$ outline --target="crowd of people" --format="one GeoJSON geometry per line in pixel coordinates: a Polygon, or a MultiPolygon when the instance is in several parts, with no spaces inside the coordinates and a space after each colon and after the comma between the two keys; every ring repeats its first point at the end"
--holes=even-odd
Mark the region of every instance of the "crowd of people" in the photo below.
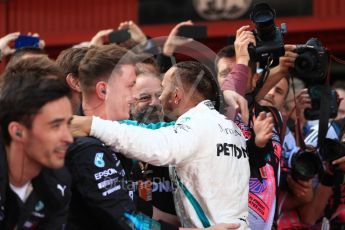
{"type": "Polygon", "coordinates": [[[263,68],[249,56],[248,44],[256,44],[256,37],[247,25],[237,29],[234,44],[225,46],[208,60],[192,57],[179,61],[178,50],[198,47],[198,41],[178,36],[179,27],[194,24],[190,21],[178,23],[162,43],[145,35],[138,25],[131,21],[121,22],[118,29],[128,29],[130,37],[127,41],[109,44],[107,38],[113,29],[99,31],[89,42],[84,42],[62,51],[54,61],[47,56],[42,39],[39,46],[14,49],[12,44],[21,33],[12,33],[0,38],[0,58],[9,60],[0,78],[0,229],[252,229],[345,229],[345,187],[342,182],[345,169],[344,121],[345,117],[345,84],[342,80],[332,86],[337,93],[337,116],[326,121],[326,131],[322,130],[323,123],[304,116],[304,111],[315,106],[305,82],[291,73],[298,55],[295,44],[284,45],[285,54],[279,58],[277,65],[263,68]],[[309,175],[310,167],[315,167],[315,174],[309,175]]]}

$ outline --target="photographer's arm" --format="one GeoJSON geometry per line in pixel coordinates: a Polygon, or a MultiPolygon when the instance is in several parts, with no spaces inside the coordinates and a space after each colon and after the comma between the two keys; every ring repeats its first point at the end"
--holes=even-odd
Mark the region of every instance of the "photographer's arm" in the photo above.
{"type": "Polygon", "coordinates": [[[232,90],[236,92],[242,96],[244,96],[247,91],[247,84],[249,71],[248,64],[250,59],[247,46],[251,43],[255,44],[255,38],[252,32],[247,30],[250,27],[249,26],[243,26],[237,30],[236,35],[236,39],[234,43],[236,58],[236,64],[226,78],[223,87],[222,85],[222,90],[232,90]]]}
{"type": "Polygon", "coordinates": [[[228,119],[233,120],[237,112],[241,113],[243,121],[247,124],[249,115],[248,108],[246,101],[243,97],[247,90],[247,85],[249,70],[248,65],[249,59],[249,55],[247,47],[249,43],[255,43],[255,39],[251,31],[246,31],[250,26],[244,26],[237,30],[236,35],[236,39],[234,44],[236,56],[236,64],[226,78],[222,88],[225,100],[228,107],[228,111],[227,115],[228,119]]]}
{"type": "Polygon", "coordinates": [[[264,98],[264,96],[268,93],[270,89],[274,86],[284,77],[289,74],[289,68],[293,68],[295,60],[298,55],[298,54],[293,52],[293,50],[297,47],[294,45],[285,45],[285,55],[279,58],[279,65],[271,69],[269,75],[261,88],[255,98],[257,102],[264,98]]]}
{"type": "Polygon", "coordinates": [[[113,29],[107,29],[105,30],[101,30],[96,33],[91,39],[90,43],[89,44],[90,48],[92,46],[96,47],[100,47],[100,46],[104,45],[104,38],[110,34],[110,33],[114,31],[113,29]]]}
{"type": "Polygon", "coordinates": [[[178,24],[172,29],[165,42],[162,49],[162,53],[157,54],[157,64],[161,73],[165,73],[172,65],[176,63],[174,53],[178,46],[183,46],[194,40],[191,38],[187,38],[179,37],[178,35],[178,31],[181,26],[192,25],[193,25],[192,21],[188,20],[190,21],[185,21],[178,24]]]}

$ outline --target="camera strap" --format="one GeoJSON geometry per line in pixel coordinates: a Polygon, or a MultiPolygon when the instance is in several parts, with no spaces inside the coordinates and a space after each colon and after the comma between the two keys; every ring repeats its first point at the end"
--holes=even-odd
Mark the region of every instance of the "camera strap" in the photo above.
{"type": "Polygon", "coordinates": [[[330,116],[330,108],[331,94],[331,90],[329,85],[324,85],[322,88],[322,95],[320,105],[320,112],[319,127],[318,138],[317,147],[322,147],[323,145],[324,140],[327,134],[328,128],[328,123],[330,116]]]}

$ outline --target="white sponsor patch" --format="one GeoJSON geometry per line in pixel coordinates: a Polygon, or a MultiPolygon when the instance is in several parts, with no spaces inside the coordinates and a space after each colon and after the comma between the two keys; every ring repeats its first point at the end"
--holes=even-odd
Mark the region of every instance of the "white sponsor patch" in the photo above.
{"type": "Polygon", "coordinates": [[[99,183],[98,184],[98,188],[100,189],[104,188],[108,186],[115,185],[115,184],[118,180],[118,178],[114,178],[116,179],[111,179],[103,181],[99,183]]]}
{"type": "Polygon", "coordinates": [[[121,189],[121,186],[119,185],[116,186],[102,193],[103,196],[106,196],[112,193],[121,189]]]}
{"type": "Polygon", "coordinates": [[[95,174],[94,175],[96,180],[98,180],[102,178],[102,177],[106,177],[114,174],[118,172],[113,168],[109,168],[109,169],[99,172],[95,174]]]}

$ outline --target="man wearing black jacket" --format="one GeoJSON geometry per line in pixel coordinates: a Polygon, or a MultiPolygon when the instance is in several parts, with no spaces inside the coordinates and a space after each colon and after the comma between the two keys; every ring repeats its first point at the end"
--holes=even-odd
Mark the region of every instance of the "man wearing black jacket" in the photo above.
{"type": "MultiPolygon", "coordinates": [[[[98,139],[91,137],[82,137],[76,139],[69,149],[67,154],[66,163],[72,175],[72,198],[70,208],[70,212],[67,229],[183,229],[163,221],[155,221],[150,218],[161,219],[162,213],[153,207],[150,202],[146,202],[135,195],[130,173],[132,160],[124,157],[121,153],[113,151],[98,139]],[[146,215],[138,215],[138,211],[146,215]]],[[[101,47],[89,50],[79,66],[80,82],[82,93],[82,108],[81,115],[96,116],[111,120],[124,120],[129,118],[130,104],[134,101],[132,90],[136,80],[135,63],[132,54],[125,49],[114,45],[106,45],[101,47]]],[[[237,224],[220,224],[213,229],[237,229],[237,224]]]]}
{"type": "Polygon", "coordinates": [[[52,61],[44,57],[24,59],[7,69],[2,76],[4,81],[1,89],[0,104],[1,137],[0,152],[0,229],[63,229],[67,220],[68,205],[70,200],[70,183],[68,171],[63,168],[65,153],[69,144],[73,141],[69,127],[72,117],[71,103],[69,99],[70,91],[62,81],[58,79],[61,73],[52,61]]]}
{"type": "MultiPolygon", "coordinates": [[[[70,208],[70,212],[67,229],[124,229],[128,228],[124,217],[124,213],[132,213],[138,209],[147,215],[152,217],[152,208],[148,203],[142,202],[134,196],[134,187],[130,181],[129,172],[131,161],[120,154],[112,151],[99,140],[92,137],[75,138],[75,141],[68,150],[66,160],[66,165],[69,169],[72,176],[73,185],[72,188],[72,198],[70,208]]],[[[88,51],[79,66],[80,82],[82,94],[82,109],[81,114],[98,116],[108,119],[128,119],[129,115],[129,104],[132,99],[131,90],[136,80],[134,61],[131,56],[125,57],[127,50],[114,45],[106,45],[88,51]],[[105,108],[105,102],[111,105],[112,109],[105,108]]]]}

